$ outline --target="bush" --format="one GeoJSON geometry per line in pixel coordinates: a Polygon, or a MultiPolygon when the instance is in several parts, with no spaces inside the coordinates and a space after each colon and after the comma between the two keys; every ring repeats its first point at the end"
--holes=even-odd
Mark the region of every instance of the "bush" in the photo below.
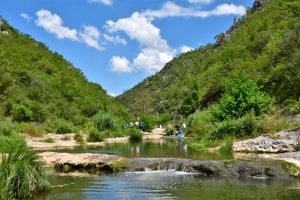
{"type": "Polygon", "coordinates": [[[3,121],[0,121],[0,135],[9,136],[13,134],[14,133],[15,133],[14,127],[11,123],[3,121]]]}
{"type": "Polygon", "coordinates": [[[143,130],[147,131],[151,131],[155,126],[157,122],[157,118],[153,115],[145,115],[140,117],[140,121],[143,121],[144,123],[144,125],[143,130]]]}
{"type": "Polygon", "coordinates": [[[109,113],[100,113],[96,114],[93,118],[93,123],[96,128],[100,131],[102,131],[106,129],[111,129],[115,128],[115,124],[114,122],[113,115],[109,113]]]}
{"type": "Polygon", "coordinates": [[[225,138],[223,137],[230,136],[241,137],[253,134],[253,133],[257,133],[260,128],[260,119],[256,118],[256,117],[253,113],[249,113],[243,117],[236,119],[230,119],[220,122],[215,123],[215,128],[211,131],[210,136],[209,138],[213,140],[220,139],[225,138]]]}
{"type": "Polygon", "coordinates": [[[128,128],[126,131],[127,135],[129,136],[129,140],[131,141],[138,142],[136,141],[141,141],[143,137],[143,133],[138,129],[134,128],[128,128]]]}
{"type": "Polygon", "coordinates": [[[84,139],[82,134],[81,133],[77,133],[74,135],[74,139],[76,142],[81,144],[84,143],[84,139]]]}
{"type": "Polygon", "coordinates": [[[226,83],[226,89],[219,102],[213,109],[213,114],[215,118],[221,121],[233,118],[238,118],[242,117],[248,113],[253,112],[255,116],[259,116],[268,111],[270,105],[272,100],[270,96],[260,90],[255,81],[248,79],[241,75],[236,79],[231,80],[226,83]]]}
{"type": "Polygon", "coordinates": [[[130,141],[141,141],[142,139],[143,134],[139,129],[133,128],[128,128],[130,129],[126,129],[128,130],[127,133],[129,136],[130,141]]]}
{"type": "Polygon", "coordinates": [[[0,164],[0,199],[32,199],[36,195],[40,193],[45,191],[50,190],[51,187],[47,180],[44,166],[37,156],[35,151],[28,147],[23,139],[18,136],[14,135],[9,136],[0,135],[0,149],[2,160],[0,164]]]}
{"type": "Polygon", "coordinates": [[[95,128],[90,128],[88,137],[88,141],[91,142],[102,142],[104,140],[105,136],[103,132],[101,132],[95,128]]]}
{"type": "Polygon", "coordinates": [[[12,110],[11,112],[12,116],[15,121],[31,121],[33,116],[33,114],[31,110],[27,107],[21,104],[17,104],[12,106],[12,110]]]}
{"type": "Polygon", "coordinates": [[[221,154],[227,154],[232,152],[232,146],[234,141],[234,137],[230,136],[228,136],[223,140],[225,140],[223,144],[222,144],[218,150],[221,154]]]}
{"type": "Polygon", "coordinates": [[[172,120],[173,119],[173,115],[166,113],[163,114],[159,116],[159,120],[158,123],[160,124],[164,124],[172,120]]]}
{"type": "Polygon", "coordinates": [[[33,124],[31,123],[22,123],[17,126],[17,128],[18,132],[27,134],[33,137],[38,137],[42,136],[42,135],[46,133],[44,132],[46,131],[42,130],[33,124]]]}
{"type": "Polygon", "coordinates": [[[170,125],[167,125],[166,130],[166,135],[173,135],[174,133],[174,126],[170,125]]]}
{"type": "Polygon", "coordinates": [[[66,121],[63,120],[59,122],[57,126],[58,126],[56,130],[56,133],[59,134],[71,133],[73,128],[71,123],[70,123],[66,121]]]}

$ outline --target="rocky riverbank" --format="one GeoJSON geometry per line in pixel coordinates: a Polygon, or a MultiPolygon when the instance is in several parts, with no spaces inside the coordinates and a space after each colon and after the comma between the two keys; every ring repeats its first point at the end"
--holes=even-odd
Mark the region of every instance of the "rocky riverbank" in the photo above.
{"type": "Polygon", "coordinates": [[[299,143],[300,139],[300,128],[299,128],[291,130],[279,132],[273,135],[266,134],[253,139],[246,140],[244,141],[234,142],[233,147],[232,147],[234,152],[241,152],[262,153],[273,153],[294,152],[295,150],[295,146],[299,143]]]}

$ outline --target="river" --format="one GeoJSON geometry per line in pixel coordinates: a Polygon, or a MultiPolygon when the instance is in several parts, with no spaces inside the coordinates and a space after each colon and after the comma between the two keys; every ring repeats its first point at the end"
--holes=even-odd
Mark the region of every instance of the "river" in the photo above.
{"type": "MultiPolygon", "coordinates": [[[[60,176],[52,175],[48,177],[50,183],[54,186],[53,191],[40,197],[40,199],[47,200],[51,200],[70,199],[74,200],[105,199],[132,199],[136,200],[141,199],[229,199],[282,199],[287,200],[300,199],[300,180],[294,179],[277,179],[269,178],[265,179],[255,178],[246,178],[214,177],[205,177],[195,174],[178,171],[146,171],[140,172],[126,172],[115,175],[91,176],[60,176]]],[[[231,160],[234,158],[230,155],[221,155],[217,153],[209,152],[200,152],[191,148],[184,142],[179,142],[175,140],[162,140],[145,141],[138,143],[130,143],[126,142],[114,143],[107,143],[105,146],[92,148],[81,147],[73,149],[62,149],[57,151],[63,152],[76,153],[106,153],[119,155],[130,158],[184,158],[198,160],[231,160]]]]}

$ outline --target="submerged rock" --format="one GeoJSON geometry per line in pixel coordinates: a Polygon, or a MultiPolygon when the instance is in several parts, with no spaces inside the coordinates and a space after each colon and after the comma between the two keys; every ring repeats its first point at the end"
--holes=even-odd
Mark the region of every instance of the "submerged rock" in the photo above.
{"type": "Polygon", "coordinates": [[[233,143],[233,151],[240,152],[247,152],[268,153],[274,153],[291,152],[295,151],[295,146],[298,144],[299,140],[300,128],[288,131],[282,131],[278,133],[276,133],[273,137],[270,135],[263,135],[256,138],[238,142],[233,143]]]}

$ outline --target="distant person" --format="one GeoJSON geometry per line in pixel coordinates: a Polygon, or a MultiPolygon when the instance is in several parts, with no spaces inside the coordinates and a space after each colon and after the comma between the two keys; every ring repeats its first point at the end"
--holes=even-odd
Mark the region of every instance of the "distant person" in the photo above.
{"type": "Polygon", "coordinates": [[[183,134],[183,132],[181,128],[180,129],[180,125],[176,125],[175,128],[176,128],[175,132],[176,131],[175,135],[176,137],[180,137],[181,138],[183,134]]]}
{"type": "Polygon", "coordinates": [[[135,127],[138,128],[139,128],[139,121],[136,121],[135,123],[135,127]]]}
{"type": "Polygon", "coordinates": [[[129,125],[130,128],[134,127],[133,126],[133,122],[130,122],[129,125]]]}
{"type": "Polygon", "coordinates": [[[144,123],[145,122],[141,121],[139,123],[139,127],[143,132],[144,130],[144,123]]]}

